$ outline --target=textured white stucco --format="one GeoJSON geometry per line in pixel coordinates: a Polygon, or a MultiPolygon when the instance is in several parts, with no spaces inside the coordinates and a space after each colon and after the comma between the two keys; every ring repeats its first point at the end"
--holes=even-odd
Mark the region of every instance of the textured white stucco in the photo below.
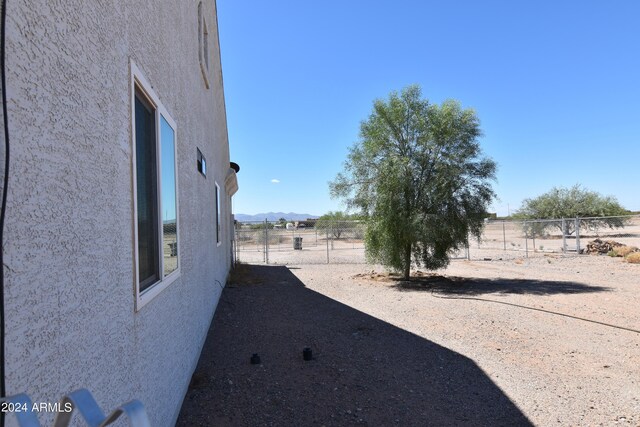
{"type": "MultiPolygon", "coordinates": [[[[209,29],[210,89],[206,88],[199,62],[198,37],[198,1],[141,0],[131,1],[37,0],[9,0],[7,7],[7,89],[12,150],[5,245],[7,394],[26,392],[37,402],[55,402],[65,393],[81,387],[90,389],[105,412],[134,397],[145,404],[153,426],[173,426],[228,272],[231,234],[229,199],[222,194],[223,245],[215,246],[215,181],[223,189],[229,166],[229,155],[214,0],[204,0],[203,7],[209,29]],[[177,124],[177,146],[181,277],[136,313],[135,309],[130,60],[137,65],[177,124]],[[196,146],[207,158],[208,174],[206,180],[196,169],[196,146]]],[[[54,415],[41,413],[41,422],[49,425],[54,415]]]]}

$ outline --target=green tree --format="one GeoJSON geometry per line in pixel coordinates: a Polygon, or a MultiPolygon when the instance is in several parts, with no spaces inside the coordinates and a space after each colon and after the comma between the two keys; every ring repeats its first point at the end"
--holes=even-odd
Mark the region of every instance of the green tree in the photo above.
{"type": "MultiPolygon", "coordinates": [[[[605,227],[613,228],[623,228],[628,220],[620,217],[629,213],[623,208],[613,196],[603,196],[596,192],[587,190],[577,184],[570,188],[556,187],[536,198],[524,200],[522,206],[515,214],[513,218],[526,219],[535,219],[590,218],[578,221],[580,228],[595,230],[605,227]]],[[[550,227],[557,228],[568,236],[575,232],[575,221],[565,221],[566,230],[562,230],[562,221],[536,224],[536,233],[540,234],[550,227]]]]}
{"type": "Polygon", "coordinates": [[[495,178],[496,163],[483,155],[477,139],[481,136],[478,118],[473,110],[461,108],[459,103],[451,100],[435,106],[422,97],[420,86],[414,85],[390,94],[388,100],[375,100],[370,117],[361,123],[359,140],[350,150],[342,172],[330,184],[331,196],[345,199],[349,208],[359,209],[367,218],[367,228],[365,236],[367,256],[370,261],[378,262],[402,273],[405,279],[409,278],[412,262],[428,269],[437,269],[448,265],[450,252],[461,248],[466,244],[469,233],[480,236],[487,207],[495,196],[489,181],[495,178]]]}
{"type": "Polygon", "coordinates": [[[341,211],[330,211],[323,215],[316,220],[315,229],[324,232],[329,232],[334,238],[339,239],[345,231],[353,228],[354,221],[358,219],[358,216],[353,216],[341,211]]]}

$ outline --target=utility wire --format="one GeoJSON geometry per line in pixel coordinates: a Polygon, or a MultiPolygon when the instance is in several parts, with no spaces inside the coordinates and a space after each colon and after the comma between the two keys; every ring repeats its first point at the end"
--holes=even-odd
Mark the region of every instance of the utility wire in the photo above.
{"type": "Polygon", "coordinates": [[[538,308],[526,306],[508,302],[474,297],[454,297],[437,295],[432,289],[431,294],[434,298],[447,299],[473,300],[477,301],[490,302],[512,306],[551,314],[588,322],[598,324],[605,326],[628,331],[640,334],[640,330],[625,327],[580,317],[538,308]]]}

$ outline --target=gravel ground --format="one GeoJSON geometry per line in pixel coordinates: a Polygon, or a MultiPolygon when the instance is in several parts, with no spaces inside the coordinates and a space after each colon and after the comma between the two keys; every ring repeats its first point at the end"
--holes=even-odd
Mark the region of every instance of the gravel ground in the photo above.
{"type": "Polygon", "coordinates": [[[384,273],[383,268],[361,265],[303,265],[295,267],[242,266],[237,283],[226,286],[188,394],[177,425],[390,425],[640,425],[640,332],[640,265],[630,265],[609,257],[583,257],[458,261],[436,275],[416,273],[417,278],[406,284],[384,273]],[[302,358],[302,348],[311,346],[315,359],[305,362],[302,358]],[[252,353],[259,353],[262,364],[252,366],[248,361],[252,353]]]}

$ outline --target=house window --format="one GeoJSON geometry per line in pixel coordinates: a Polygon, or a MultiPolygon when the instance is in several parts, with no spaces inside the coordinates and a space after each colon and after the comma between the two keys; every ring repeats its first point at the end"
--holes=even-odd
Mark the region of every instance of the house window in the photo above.
{"type": "Polygon", "coordinates": [[[179,275],[179,241],[176,152],[176,125],[135,65],[132,62],[133,108],[133,123],[135,155],[134,170],[135,195],[134,202],[135,221],[136,287],[136,309],[140,308],[167,286],[179,275]]]}
{"type": "Polygon", "coordinates": [[[138,90],[136,90],[135,99],[136,167],[137,211],[137,238],[139,286],[141,291],[146,289],[159,279],[158,270],[158,231],[156,152],[155,116],[155,111],[138,90]]]}
{"type": "Polygon", "coordinates": [[[216,182],[215,187],[215,193],[216,215],[216,238],[217,246],[221,246],[221,217],[220,194],[220,187],[216,182]]]}
{"type": "Polygon", "coordinates": [[[204,16],[203,6],[202,2],[199,2],[198,7],[198,24],[199,58],[201,70],[205,83],[205,87],[209,88],[209,35],[206,20],[204,16]]]}
{"type": "Polygon", "coordinates": [[[200,173],[206,178],[206,159],[202,153],[198,148],[197,151],[197,168],[200,173]]]}

